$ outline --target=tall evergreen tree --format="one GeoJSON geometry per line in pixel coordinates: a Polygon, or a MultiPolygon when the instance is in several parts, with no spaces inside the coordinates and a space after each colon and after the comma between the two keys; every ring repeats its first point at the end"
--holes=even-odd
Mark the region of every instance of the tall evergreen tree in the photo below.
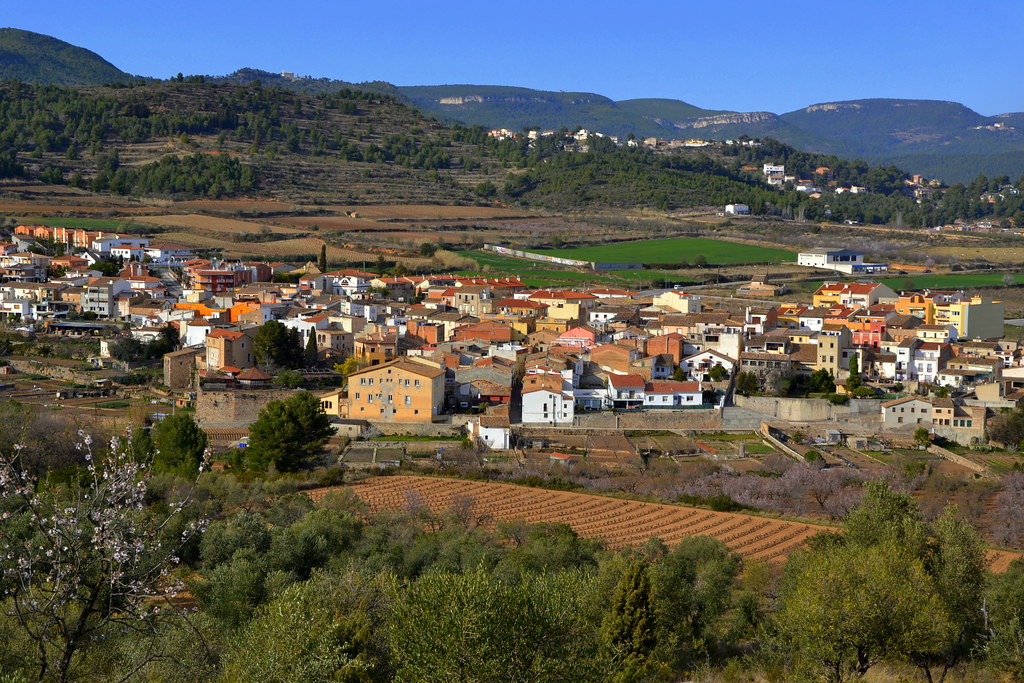
{"type": "Polygon", "coordinates": [[[602,624],[601,631],[602,640],[614,665],[614,672],[609,680],[622,682],[643,680],[654,674],[654,665],[651,656],[656,645],[655,628],[656,617],[651,586],[645,562],[635,562],[626,572],[617,584],[611,607],[602,624]]]}
{"type": "Polygon", "coordinates": [[[304,358],[306,367],[312,367],[317,364],[317,355],[316,329],[311,329],[308,334],[307,341],[304,352],[304,358]]]}

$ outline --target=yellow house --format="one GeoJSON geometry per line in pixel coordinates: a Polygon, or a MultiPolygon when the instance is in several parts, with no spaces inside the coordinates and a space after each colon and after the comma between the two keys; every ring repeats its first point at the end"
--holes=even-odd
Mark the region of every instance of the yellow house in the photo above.
{"type": "Polygon", "coordinates": [[[549,291],[543,290],[533,293],[528,299],[548,306],[546,313],[547,319],[571,322],[582,322],[582,312],[596,303],[597,297],[587,293],[567,291],[549,291]]]}
{"type": "Polygon", "coordinates": [[[1001,338],[1004,333],[1005,304],[985,297],[975,296],[968,301],[945,303],[935,303],[934,308],[934,325],[951,325],[956,327],[959,338],[966,339],[992,339],[1001,338]]]}
{"type": "Polygon", "coordinates": [[[384,422],[413,422],[428,423],[443,412],[445,396],[444,387],[445,373],[444,369],[428,361],[403,358],[361,370],[350,375],[348,381],[348,417],[384,422]]]}
{"type": "Polygon", "coordinates": [[[700,313],[702,310],[701,297],[684,292],[672,290],[663,293],[653,298],[653,305],[664,310],[673,311],[686,314],[693,313],[700,313]]]}
{"type": "Polygon", "coordinates": [[[831,372],[835,378],[839,376],[841,351],[850,346],[851,333],[845,328],[835,328],[829,333],[814,331],[790,331],[788,335],[791,341],[796,344],[805,345],[815,348],[813,362],[808,353],[808,364],[815,370],[823,369],[831,372]]]}

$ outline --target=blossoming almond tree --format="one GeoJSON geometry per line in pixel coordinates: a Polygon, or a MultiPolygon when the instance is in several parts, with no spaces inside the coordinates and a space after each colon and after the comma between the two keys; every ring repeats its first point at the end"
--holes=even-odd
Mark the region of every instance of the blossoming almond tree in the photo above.
{"type": "Polygon", "coordinates": [[[144,504],[150,474],[149,463],[137,461],[128,446],[113,438],[107,455],[94,458],[91,437],[79,431],[86,468],[79,480],[69,485],[49,485],[33,479],[19,463],[19,446],[11,453],[0,453],[0,500],[4,510],[0,518],[0,609],[34,645],[35,672],[41,680],[67,681],[88,650],[114,633],[133,631],[156,634],[175,611],[173,600],[182,586],[172,575],[181,546],[202,531],[203,522],[192,523],[171,542],[161,541],[161,533],[188,503],[188,493],[159,515],[144,504]]]}

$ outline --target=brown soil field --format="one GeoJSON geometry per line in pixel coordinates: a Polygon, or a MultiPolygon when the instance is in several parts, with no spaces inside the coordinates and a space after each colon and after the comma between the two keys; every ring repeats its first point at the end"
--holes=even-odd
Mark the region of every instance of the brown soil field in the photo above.
{"type": "MultiPolygon", "coordinates": [[[[825,526],[678,506],[627,500],[583,493],[555,491],[504,484],[407,476],[374,478],[353,484],[352,488],[367,504],[371,512],[407,507],[410,500],[419,500],[437,514],[451,508],[454,500],[469,497],[473,502],[471,514],[488,522],[522,520],[531,523],[555,522],[568,524],[582,536],[603,539],[612,550],[639,544],[656,535],[671,546],[685,536],[708,535],[720,539],[741,556],[779,563],[813,534],[835,530],[825,526]]],[[[325,488],[310,493],[316,499],[322,498],[325,488]]]]}
{"type": "Polygon", "coordinates": [[[261,198],[259,199],[244,199],[198,200],[177,202],[173,203],[173,208],[177,210],[192,211],[232,212],[239,211],[255,211],[267,213],[285,212],[291,210],[293,205],[286,202],[270,199],[261,198]]]}
{"type": "Polygon", "coordinates": [[[136,219],[141,222],[164,226],[234,234],[264,232],[264,228],[274,233],[291,234],[304,232],[298,229],[255,222],[193,214],[187,215],[167,215],[141,216],[136,219]]]}
{"type": "Polygon", "coordinates": [[[105,214],[109,213],[122,214],[143,214],[153,212],[150,208],[134,206],[125,206],[114,204],[93,205],[73,204],[49,204],[21,201],[0,201],[0,213],[12,213],[30,215],[62,214],[105,214]]]}
{"type": "MultiPolygon", "coordinates": [[[[207,236],[189,232],[170,232],[166,233],[162,233],[158,236],[159,241],[165,241],[190,247],[197,249],[221,249],[226,251],[234,249],[240,245],[246,245],[251,244],[231,240],[207,236]]],[[[259,246],[258,243],[251,243],[253,247],[259,246]]]]}
{"type": "Polygon", "coordinates": [[[373,219],[414,220],[479,219],[510,218],[525,217],[529,215],[521,211],[502,207],[474,206],[412,205],[357,205],[353,206],[325,206],[320,208],[341,213],[353,211],[359,216],[373,219]]]}
{"type": "MultiPolygon", "coordinates": [[[[293,255],[319,255],[323,240],[315,238],[300,238],[295,239],[267,242],[240,242],[232,243],[227,249],[227,253],[257,254],[278,257],[287,257],[293,255]]],[[[369,262],[374,262],[378,258],[374,255],[327,245],[327,258],[331,261],[352,261],[365,260],[369,262]]]]}
{"type": "Polygon", "coordinates": [[[345,216],[319,216],[307,217],[283,217],[275,221],[276,223],[293,226],[297,228],[307,229],[315,224],[322,230],[363,230],[388,229],[389,226],[370,220],[365,220],[361,218],[353,218],[345,216]]]}
{"type": "MultiPolygon", "coordinates": [[[[521,520],[530,523],[566,523],[582,536],[603,539],[614,550],[641,543],[656,535],[670,547],[686,536],[707,535],[719,539],[741,556],[780,564],[808,538],[821,532],[837,532],[836,527],[733,513],[721,513],[699,508],[635,501],[583,493],[556,491],[506,484],[412,476],[374,477],[354,483],[350,487],[367,505],[370,513],[422,505],[437,513],[444,512],[460,501],[471,501],[470,514],[487,527],[499,521],[521,520]]],[[[991,571],[1002,572],[1021,554],[990,549],[991,571]]],[[[308,492],[318,503],[330,487],[308,492]]]]}

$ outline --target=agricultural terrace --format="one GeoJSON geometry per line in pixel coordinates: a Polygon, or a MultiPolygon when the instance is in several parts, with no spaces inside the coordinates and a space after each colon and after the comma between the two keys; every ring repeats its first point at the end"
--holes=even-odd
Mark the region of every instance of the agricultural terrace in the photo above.
{"type": "MultiPolygon", "coordinates": [[[[539,489],[509,484],[412,476],[374,477],[354,483],[350,487],[366,503],[369,514],[423,505],[435,514],[454,511],[490,528],[500,521],[521,520],[528,523],[564,523],[573,528],[580,536],[604,540],[609,548],[616,550],[645,542],[655,535],[671,546],[688,536],[706,535],[716,538],[741,556],[780,564],[814,534],[838,530],[828,526],[744,514],[716,512],[699,508],[644,502],[583,493],[539,489]]],[[[990,570],[1003,573],[1019,553],[989,550],[990,570]]],[[[314,501],[319,502],[330,488],[309,491],[314,501]]]]}
{"type": "Polygon", "coordinates": [[[691,237],[618,242],[596,246],[556,249],[529,249],[537,253],[565,258],[611,263],[634,262],[649,264],[672,264],[685,263],[692,264],[697,256],[703,256],[707,263],[713,265],[724,265],[740,263],[764,263],[796,260],[796,253],[788,250],[756,246],[706,238],[691,237]]]}

